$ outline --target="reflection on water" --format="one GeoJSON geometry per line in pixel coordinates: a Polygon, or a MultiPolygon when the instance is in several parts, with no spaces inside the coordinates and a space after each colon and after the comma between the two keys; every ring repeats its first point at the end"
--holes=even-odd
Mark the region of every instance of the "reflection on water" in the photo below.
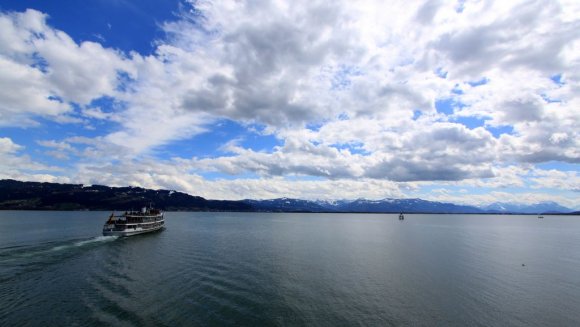
{"type": "Polygon", "coordinates": [[[8,212],[0,212],[0,325],[105,325],[252,325],[438,325],[533,326],[580,325],[580,218],[547,216],[539,221],[535,216],[407,215],[405,221],[398,221],[398,215],[360,214],[166,213],[166,231],[127,238],[104,237],[99,235],[106,213],[92,212],[8,212]]]}

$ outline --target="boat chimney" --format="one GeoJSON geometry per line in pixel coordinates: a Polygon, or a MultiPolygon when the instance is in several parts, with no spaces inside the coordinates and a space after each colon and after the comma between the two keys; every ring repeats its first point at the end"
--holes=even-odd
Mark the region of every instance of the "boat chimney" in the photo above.
{"type": "Polygon", "coordinates": [[[141,212],[144,214],[146,213],[147,209],[146,207],[143,207],[141,212]]]}

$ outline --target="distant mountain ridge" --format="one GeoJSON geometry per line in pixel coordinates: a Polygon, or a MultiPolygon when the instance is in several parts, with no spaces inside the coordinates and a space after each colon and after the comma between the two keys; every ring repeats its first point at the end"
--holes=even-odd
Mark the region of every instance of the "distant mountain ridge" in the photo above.
{"type": "Polygon", "coordinates": [[[328,208],[334,208],[339,211],[356,212],[399,212],[418,213],[422,212],[437,213],[483,213],[483,210],[477,208],[472,206],[458,205],[451,203],[436,202],[419,199],[397,199],[387,198],[380,200],[371,200],[359,199],[352,201],[345,200],[336,202],[334,206],[330,205],[328,208]]]}
{"type": "Polygon", "coordinates": [[[180,192],[165,190],[151,190],[138,187],[111,187],[98,185],[86,186],[79,184],[66,184],[31,182],[23,182],[12,180],[0,180],[0,209],[9,210],[17,209],[22,210],[122,210],[137,209],[150,204],[165,210],[202,211],[253,211],[253,208],[239,201],[230,201],[210,200],[180,192]]]}
{"type": "Polygon", "coordinates": [[[294,212],[302,211],[315,212],[357,212],[380,213],[384,212],[429,213],[463,213],[470,214],[499,213],[503,214],[514,213],[536,214],[543,213],[569,213],[573,210],[562,206],[554,202],[543,202],[531,205],[500,203],[495,203],[484,207],[480,207],[441,202],[423,200],[421,199],[397,199],[387,198],[380,200],[370,200],[364,199],[327,201],[321,200],[313,201],[282,198],[277,199],[265,200],[243,200],[260,211],[278,211],[283,212],[287,211],[294,212]]]}
{"type": "Polygon", "coordinates": [[[282,198],[266,200],[253,200],[249,199],[240,201],[210,200],[180,192],[167,190],[151,190],[138,187],[112,187],[96,185],[86,186],[79,184],[66,184],[31,182],[22,182],[14,180],[0,180],[0,210],[121,210],[136,209],[151,203],[156,207],[170,211],[231,211],[254,212],[339,212],[394,213],[398,212],[413,213],[464,213],[468,214],[487,213],[526,213],[530,214],[549,213],[569,213],[573,211],[554,202],[544,202],[532,205],[497,203],[482,207],[471,206],[417,199],[396,199],[368,200],[364,199],[331,201],[282,198]]]}
{"type": "Polygon", "coordinates": [[[280,199],[262,200],[244,200],[244,202],[249,204],[259,211],[300,212],[354,212],[377,213],[391,212],[424,213],[484,213],[484,211],[478,208],[470,206],[456,205],[451,203],[447,203],[428,201],[420,199],[396,199],[368,200],[364,199],[350,200],[324,201],[319,200],[315,201],[291,199],[287,198],[278,198],[280,199]]]}
{"type": "Polygon", "coordinates": [[[531,214],[548,213],[568,213],[572,211],[571,209],[564,207],[555,202],[547,201],[529,205],[514,203],[509,203],[497,202],[480,208],[486,211],[492,213],[507,213],[514,212],[531,214]]]}
{"type": "Polygon", "coordinates": [[[324,212],[333,211],[313,201],[297,199],[283,198],[277,198],[279,199],[257,200],[253,200],[247,199],[241,201],[253,207],[255,211],[278,212],[324,212]]]}

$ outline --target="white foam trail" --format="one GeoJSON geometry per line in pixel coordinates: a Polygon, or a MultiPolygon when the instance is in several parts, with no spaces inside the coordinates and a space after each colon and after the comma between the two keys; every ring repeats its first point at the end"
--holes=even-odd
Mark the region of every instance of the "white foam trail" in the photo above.
{"type": "Polygon", "coordinates": [[[63,246],[58,246],[51,249],[49,250],[52,251],[59,251],[70,247],[70,245],[61,245],[63,246]]]}
{"type": "Polygon", "coordinates": [[[88,244],[95,243],[112,241],[118,238],[118,236],[100,236],[87,240],[74,243],[74,246],[82,246],[88,244]]]}
{"type": "Polygon", "coordinates": [[[118,238],[118,236],[99,236],[87,240],[81,241],[76,242],[72,244],[68,244],[54,247],[48,251],[59,251],[73,247],[79,247],[84,246],[90,244],[104,242],[112,241],[118,238]]]}

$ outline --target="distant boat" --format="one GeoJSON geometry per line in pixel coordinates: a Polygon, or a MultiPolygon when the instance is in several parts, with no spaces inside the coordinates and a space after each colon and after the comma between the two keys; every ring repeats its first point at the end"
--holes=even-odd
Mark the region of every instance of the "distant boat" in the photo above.
{"type": "Polygon", "coordinates": [[[545,216],[540,216],[542,215],[538,216],[538,219],[543,219],[544,217],[545,216]]]}
{"type": "Polygon", "coordinates": [[[141,211],[132,211],[126,212],[119,216],[115,216],[113,212],[103,227],[103,236],[129,236],[161,230],[164,226],[164,213],[157,209],[149,208],[144,207],[141,211]]]}
{"type": "Polygon", "coordinates": [[[400,213],[398,218],[400,219],[398,220],[404,220],[405,219],[403,213],[402,212],[400,213]]]}

